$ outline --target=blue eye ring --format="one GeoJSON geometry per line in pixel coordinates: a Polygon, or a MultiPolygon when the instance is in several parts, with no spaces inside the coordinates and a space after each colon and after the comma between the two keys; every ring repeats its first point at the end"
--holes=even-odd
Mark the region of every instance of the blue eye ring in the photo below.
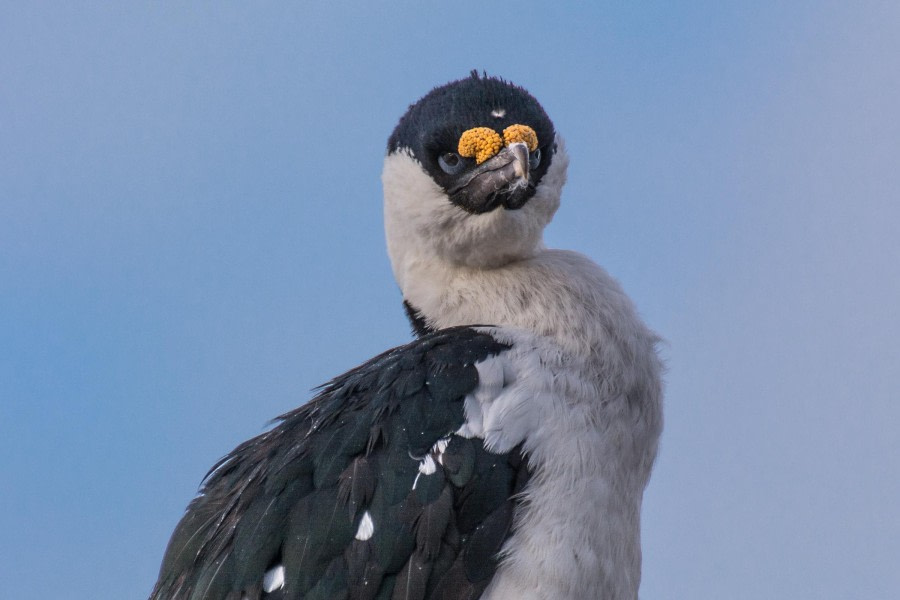
{"type": "Polygon", "coordinates": [[[454,152],[446,152],[438,155],[438,165],[444,172],[450,175],[455,175],[462,171],[465,167],[465,162],[461,156],[454,152]]]}
{"type": "Polygon", "coordinates": [[[540,165],[542,156],[540,148],[536,148],[534,151],[529,153],[529,168],[532,170],[536,169],[540,165]]]}

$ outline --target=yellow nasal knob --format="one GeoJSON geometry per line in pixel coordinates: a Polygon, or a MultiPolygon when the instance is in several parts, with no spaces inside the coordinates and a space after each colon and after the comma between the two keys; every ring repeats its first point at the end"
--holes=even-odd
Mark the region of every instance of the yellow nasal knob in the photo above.
{"type": "Polygon", "coordinates": [[[492,157],[499,152],[503,145],[502,139],[498,133],[492,129],[487,127],[476,127],[466,131],[461,135],[458,145],[458,152],[461,156],[469,158],[474,157],[477,165],[492,157]]]}
{"type": "Polygon", "coordinates": [[[536,133],[530,126],[519,124],[514,124],[504,129],[503,134],[504,144],[508,145],[519,142],[524,142],[527,146],[530,152],[535,151],[538,147],[538,138],[536,133]]]}

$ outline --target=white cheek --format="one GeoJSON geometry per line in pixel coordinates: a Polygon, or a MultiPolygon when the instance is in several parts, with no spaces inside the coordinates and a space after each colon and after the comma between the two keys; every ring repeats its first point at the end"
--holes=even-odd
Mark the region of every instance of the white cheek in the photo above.
{"type": "Polygon", "coordinates": [[[408,263],[421,256],[423,250],[429,247],[428,232],[446,220],[452,209],[459,210],[450,203],[443,191],[427,174],[418,162],[407,153],[401,150],[386,157],[382,177],[384,193],[384,208],[385,228],[389,254],[396,279],[402,288],[405,284],[404,277],[408,263]]]}

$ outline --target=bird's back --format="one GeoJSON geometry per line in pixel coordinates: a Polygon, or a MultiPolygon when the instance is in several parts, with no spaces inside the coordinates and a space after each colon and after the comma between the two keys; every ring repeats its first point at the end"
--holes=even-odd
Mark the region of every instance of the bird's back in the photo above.
{"type": "Polygon", "coordinates": [[[479,383],[475,364],[506,349],[490,336],[465,327],[435,333],[379,356],[328,384],[313,401],[282,417],[271,430],[239,446],[214,467],[171,538],[152,599],[335,598],[438,598],[449,599],[478,598],[497,567],[497,554],[511,528],[516,494],[522,490],[529,476],[519,447],[497,454],[486,450],[481,439],[451,435],[464,423],[464,399],[479,383]]]}

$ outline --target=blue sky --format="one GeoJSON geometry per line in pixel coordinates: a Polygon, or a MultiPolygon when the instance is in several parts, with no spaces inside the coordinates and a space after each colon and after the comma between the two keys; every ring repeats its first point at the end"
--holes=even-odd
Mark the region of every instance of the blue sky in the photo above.
{"type": "Polygon", "coordinates": [[[237,443],[262,431],[269,419],[305,401],[318,383],[409,337],[384,249],[379,176],[386,138],[406,106],[433,87],[479,68],[526,86],[540,99],[567,141],[572,160],[562,208],[547,232],[547,244],[585,252],[620,279],[650,325],[667,339],[667,419],[661,454],[644,502],[644,598],[894,598],[900,596],[900,236],[900,49],[898,4],[890,2],[602,2],[553,8],[543,1],[485,6],[478,2],[302,5],[291,3],[0,3],[0,532],[0,580],[19,597],[142,598],[151,589],[168,536],[208,467],[237,443]]]}

